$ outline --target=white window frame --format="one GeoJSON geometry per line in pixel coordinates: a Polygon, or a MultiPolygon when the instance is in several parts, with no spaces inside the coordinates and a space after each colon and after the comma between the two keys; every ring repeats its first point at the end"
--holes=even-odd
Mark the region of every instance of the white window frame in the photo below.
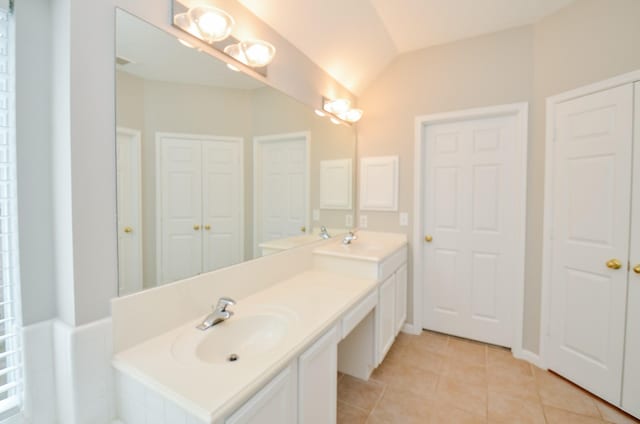
{"type": "Polygon", "coordinates": [[[0,352],[0,358],[7,358],[6,366],[0,369],[0,375],[7,375],[7,382],[0,386],[0,394],[8,392],[8,398],[0,400],[0,423],[16,422],[23,405],[23,361],[21,337],[21,312],[20,305],[18,231],[16,165],[15,118],[15,33],[11,4],[7,5],[3,0],[0,4],[0,46],[0,267],[2,299],[0,303],[0,340],[6,340],[5,352],[0,352]]]}

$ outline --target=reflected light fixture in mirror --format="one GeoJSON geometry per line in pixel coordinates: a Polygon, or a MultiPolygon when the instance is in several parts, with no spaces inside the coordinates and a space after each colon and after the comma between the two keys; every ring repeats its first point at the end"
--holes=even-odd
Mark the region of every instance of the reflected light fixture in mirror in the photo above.
{"type": "MultiPolygon", "coordinates": [[[[323,98],[323,111],[331,115],[331,121],[338,124],[337,120],[343,121],[349,123],[354,123],[360,120],[363,114],[363,109],[351,108],[351,102],[347,99],[331,99],[323,98]]],[[[316,112],[320,116],[325,116],[320,114],[316,112]]]]}
{"type": "MultiPolygon", "coordinates": [[[[237,61],[253,69],[259,73],[266,76],[265,66],[273,60],[277,49],[271,44],[262,40],[238,40],[231,35],[235,24],[233,17],[223,10],[207,4],[201,4],[188,8],[179,1],[173,0],[173,25],[179,29],[203,41],[237,61]]],[[[241,70],[236,66],[229,63],[229,68],[235,71],[241,70]]]]}

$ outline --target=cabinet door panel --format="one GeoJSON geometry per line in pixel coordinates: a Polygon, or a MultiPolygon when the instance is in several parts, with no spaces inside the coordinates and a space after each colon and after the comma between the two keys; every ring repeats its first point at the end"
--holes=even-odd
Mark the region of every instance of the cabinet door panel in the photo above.
{"type": "Polygon", "coordinates": [[[378,357],[377,363],[380,364],[393,343],[395,336],[395,275],[392,275],[380,285],[380,290],[378,314],[378,357]]]}
{"type": "Polygon", "coordinates": [[[284,424],[295,424],[297,421],[297,374],[295,365],[291,365],[283,371],[232,415],[225,420],[225,424],[269,424],[273,423],[284,424]]]}
{"type": "Polygon", "coordinates": [[[300,356],[299,361],[299,424],[328,424],[335,423],[337,418],[337,330],[333,328],[300,356]]]}
{"type": "Polygon", "coordinates": [[[405,264],[400,267],[396,273],[396,293],[395,316],[395,331],[396,335],[400,331],[406,320],[407,316],[407,266],[405,264]]]}

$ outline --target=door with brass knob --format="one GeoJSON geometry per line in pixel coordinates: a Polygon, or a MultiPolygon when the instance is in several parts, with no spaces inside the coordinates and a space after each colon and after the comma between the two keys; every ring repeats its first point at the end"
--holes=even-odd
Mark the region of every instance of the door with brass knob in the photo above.
{"type": "Polygon", "coordinates": [[[616,270],[621,268],[622,266],[622,264],[620,260],[613,258],[606,262],[606,265],[608,268],[616,270]]]}

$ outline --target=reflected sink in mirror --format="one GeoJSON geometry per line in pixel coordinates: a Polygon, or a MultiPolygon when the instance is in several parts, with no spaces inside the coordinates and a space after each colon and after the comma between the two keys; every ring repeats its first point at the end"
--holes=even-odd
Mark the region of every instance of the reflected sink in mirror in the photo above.
{"type": "Polygon", "coordinates": [[[193,328],[188,328],[177,337],[172,346],[172,354],[179,361],[187,364],[197,362],[202,362],[214,365],[221,365],[236,362],[246,362],[274,351],[285,337],[296,320],[296,315],[292,312],[280,308],[244,316],[237,312],[233,317],[204,331],[193,328]],[[230,360],[231,355],[235,356],[230,360]]]}
{"type": "Polygon", "coordinates": [[[318,235],[321,225],[330,228],[334,238],[345,232],[353,223],[353,189],[355,182],[355,129],[316,115],[313,108],[244,73],[230,70],[225,62],[178,42],[176,37],[122,10],[116,10],[116,126],[119,295],[125,295],[321,240],[318,235]]]}

